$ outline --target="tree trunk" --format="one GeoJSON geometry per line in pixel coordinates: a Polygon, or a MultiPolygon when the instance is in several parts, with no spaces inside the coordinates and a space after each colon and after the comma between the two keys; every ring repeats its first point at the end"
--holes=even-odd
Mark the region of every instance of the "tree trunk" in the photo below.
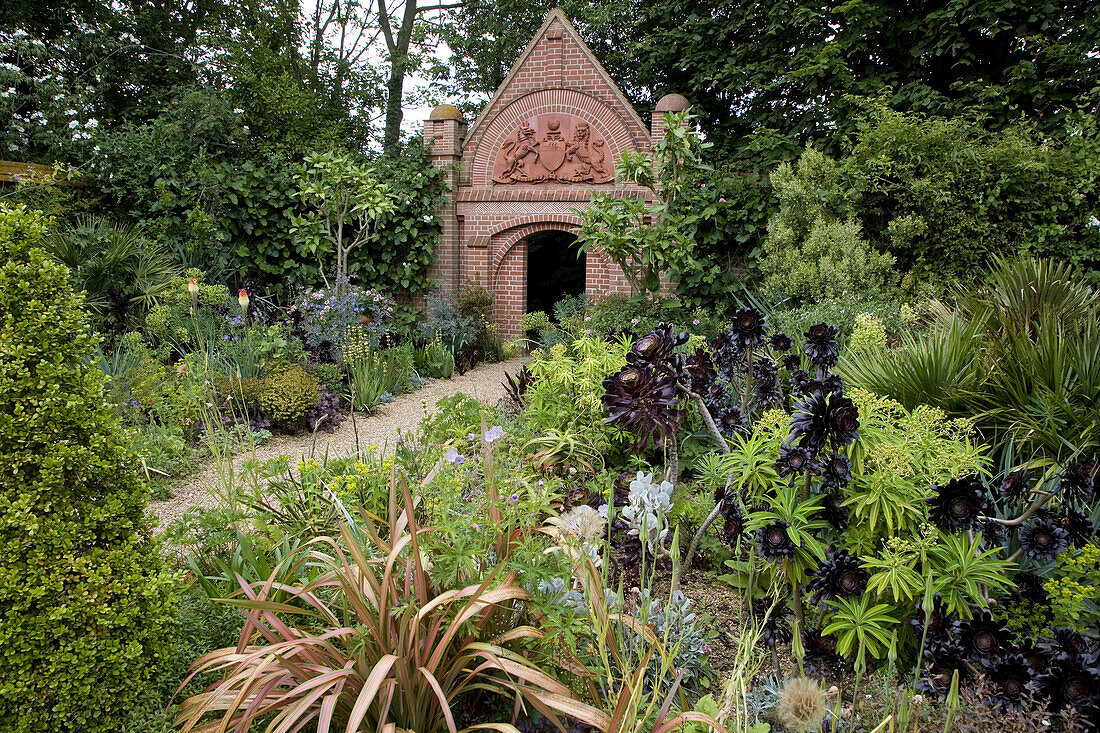
{"type": "Polygon", "coordinates": [[[387,98],[383,150],[387,155],[395,156],[399,153],[400,127],[403,116],[402,104],[404,75],[406,70],[404,56],[399,57],[395,55],[392,60],[390,76],[387,86],[387,98]]]}
{"type": "MultiPolygon", "coordinates": [[[[396,39],[390,47],[391,69],[387,89],[386,119],[383,144],[383,149],[386,154],[395,156],[399,153],[400,141],[400,127],[403,116],[402,106],[404,77],[407,71],[408,53],[417,12],[417,0],[406,0],[402,22],[396,39]]],[[[387,35],[387,41],[392,40],[392,35],[387,35]]],[[[384,4],[380,1],[380,8],[384,4]]]]}

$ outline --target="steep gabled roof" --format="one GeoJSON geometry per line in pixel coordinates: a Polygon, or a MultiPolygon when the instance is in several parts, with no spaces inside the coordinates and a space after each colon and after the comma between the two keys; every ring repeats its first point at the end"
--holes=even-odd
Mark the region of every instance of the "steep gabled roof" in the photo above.
{"type": "Polygon", "coordinates": [[[547,15],[544,21],[510,71],[470,128],[466,140],[477,144],[486,126],[508,104],[537,89],[570,89],[592,95],[616,111],[646,146],[650,143],[649,132],[629,101],[592,52],[562,9],[556,6],[547,15]],[[558,79],[547,78],[543,69],[539,67],[538,51],[546,49],[550,30],[560,26],[563,37],[580,52],[580,63],[562,64],[558,79]]]}

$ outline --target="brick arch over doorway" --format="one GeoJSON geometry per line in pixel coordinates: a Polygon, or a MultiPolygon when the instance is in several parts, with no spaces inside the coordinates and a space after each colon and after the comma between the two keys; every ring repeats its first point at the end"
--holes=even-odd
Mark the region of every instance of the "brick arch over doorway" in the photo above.
{"type": "MultiPolygon", "coordinates": [[[[527,272],[527,239],[536,233],[548,231],[575,233],[580,223],[579,217],[569,216],[503,229],[495,235],[493,244],[489,246],[490,262],[488,287],[494,294],[493,319],[498,324],[510,324],[514,319],[516,326],[510,333],[518,332],[518,317],[525,312],[527,303],[527,286],[529,278],[538,275],[527,272]]],[[[629,292],[629,285],[622,273],[603,253],[597,250],[588,254],[585,259],[585,292],[594,297],[613,292],[629,292]]]]}
{"type": "MultiPolygon", "coordinates": [[[[467,126],[456,106],[442,105],[433,111],[422,132],[435,166],[441,167],[452,194],[438,212],[443,228],[430,275],[452,293],[465,281],[481,282],[495,297],[493,317],[505,336],[517,335],[527,299],[527,237],[548,230],[574,231],[581,222],[576,212],[587,207],[593,194],[653,198],[648,189],[614,180],[615,164],[623,152],[646,153],[664,136],[666,113],[683,110],[687,100],[672,94],[658,102],[649,130],[559,8],[553,9],[473,125],[467,126]]],[[[629,285],[621,271],[601,252],[588,252],[585,261],[585,291],[594,298],[609,292],[629,292],[629,285]]]]}

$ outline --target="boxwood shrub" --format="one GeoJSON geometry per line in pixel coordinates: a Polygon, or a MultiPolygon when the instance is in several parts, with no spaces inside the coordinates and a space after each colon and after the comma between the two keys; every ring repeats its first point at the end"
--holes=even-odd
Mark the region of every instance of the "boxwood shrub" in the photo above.
{"type": "Polygon", "coordinates": [[[136,699],[168,647],[170,580],[144,514],[148,496],[131,456],[122,444],[120,427],[104,400],[104,375],[90,363],[95,341],[65,268],[51,261],[37,244],[51,223],[37,212],[0,206],[0,671],[0,728],[18,733],[40,731],[95,733],[118,729],[118,721],[136,699]]]}

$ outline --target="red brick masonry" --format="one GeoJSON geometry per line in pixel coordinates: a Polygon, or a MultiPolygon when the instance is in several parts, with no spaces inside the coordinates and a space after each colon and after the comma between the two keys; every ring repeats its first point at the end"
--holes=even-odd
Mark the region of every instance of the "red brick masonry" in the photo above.
{"type": "MultiPolygon", "coordinates": [[[[653,132],[648,130],[560,9],[554,8],[477,120],[469,128],[452,105],[436,107],[424,128],[424,138],[431,145],[433,164],[444,168],[452,190],[450,201],[439,212],[444,229],[431,276],[452,292],[466,279],[482,284],[495,295],[493,317],[505,337],[518,334],[518,322],[525,310],[528,278],[540,275],[527,272],[527,236],[546,230],[573,231],[581,222],[575,211],[587,207],[592,192],[644,196],[649,192],[635,185],[614,183],[614,164],[624,151],[645,152],[663,135],[664,112],[686,108],[686,100],[673,94],[658,103],[653,132]]],[[[586,291],[594,297],[609,292],[630,292],[622,271],[598,251],[586,257],[586,291]]]]}

